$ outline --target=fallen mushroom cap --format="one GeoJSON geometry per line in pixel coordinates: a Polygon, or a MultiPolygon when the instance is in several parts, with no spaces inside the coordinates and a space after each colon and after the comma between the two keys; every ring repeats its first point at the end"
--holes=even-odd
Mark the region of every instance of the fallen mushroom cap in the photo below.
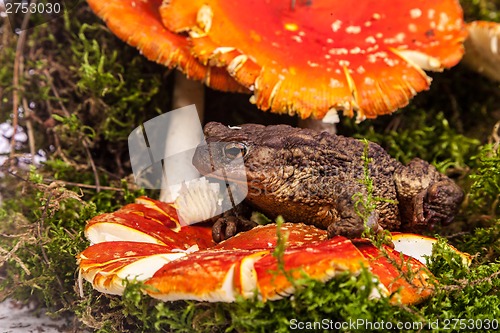
{"type": "Polygon", "coordinates": [[[462,43],[466,34],[463,24],[461,8],[456,0],[433,1],[429,0],[411,1],[357,1],[355,7],[347,1],[317,0],[290,9],[290,1],[268,1],[258,0],[249,2],[217,0],[172,0],[163,4],[160,10],[164,25],[172,31],[189,31],[192,38],[192,51],[205,63],[220,66],[226,66],[229,72],[238,82],[254,91],[253,101],[262,109],[270,109],[274,112],[298,114],[303,118],[311,116],[321,119],[332,109],[341,109],[352,117],[354,109],[358,111],[358,120],[392,112],[407,104],[409,99],[418,92],[429,87],[430,80],[422,70],[438,70],[455,65],[461,59],[463,52],[462,43]]]}
{"type": "MultiPolygon", "coordinates": [[[[427,260],[431,256],[433,247],[439,241],[435,238],[416,234],[406,233],[392,233],[392,240],[395,250],[403,253],[416,259],[425,265],[427,260]]],[[[461,256],[464,266],[468,266],[471,264],[472,258],[469,254],[461,252],[451,245],[447,246],[461,256]]]]}
{"type": "Polygon", "coordinates": [[[465,42],[466,52],[464,58],[464,63],[471,68],[493,80],[500,81],[500,23],[481,21],[475,21],[467,24],[467,27],[469,34],[465,42]]]}
{"type": "Polygon", "coordinates": [[[158,11],[162,0],[109,0],[105,1],[95,0],[88,0],[88,4],[97,15],[104,20],[111,31],[121,39],[130,45],[138,48],[142,54],[150,60],[172,68],[177,67],[190,78],[201,81],[217,90],[247,92],[247,90],[232,79],[224,69],[204,66],[191,55],[186,37],[171,32],[163,27],[158,11]]]}
{"type": "MultiPolygon", "coordinates": [[[[238,295],[248,298],[256,296],[264,300],[273,300],[288,296],[294,292],[295,285],[280,269],[273,251],[277,243],[276,224],[260,226],[215,245],[211,238],[211,229],[209,225],[186,226],[178,228],[178,219],[173,205],[142,197],[134,204],[130,204],[113,213],[97,216],[88,223],[85,232],[94,244],[78,255],[81,276],[90,282],[97,290],[112,294],[123,294],[126,279],[138,279],[150,287],[144,290],[153,297],[163,300],[191,299],[209,301],[234,301],[238,295]]],[[[420,301],[432,293],[433,288],[429,281],[431,275],[422,263],[387,247],[377,248],[366,240],[349,240],[340,236],[327,240],[327,231],[299,223],[284,223],[281,227],[281,232],[287,239],[287,246],[282,256],[285,269],[294,280],[306,274],[311,278],[321,281],[326,281],[341,273],[349,272],[355,275],[364,267],[369,269],[380,282],[379,288],[373,292],[373,296],[380,295],[390,296],[393,303],[412,304],[420,301]]],[[[432,246],[417,246],[423,250],[413,256],[431,255],[432,246]]],[[[417,235],[397,234],[395,238],[404,241],[408,238],[411,245],[417,235]]],[[[431,244],[436,240],[424,237],[418,241],[425,245],[431,244]]]]}
{"type": "Polygon", "coordinates": [[[127,205],[112,213],[99,215],[89,220],[85,228],[85,235],[92,245],[105,242],[122,241],[142,242],[162,245],[183,250],[187,250],[195,245],[198,249],[203,249],[211,247],[215,245],[212,239],[211,227],[203,224],[199,224],[188,228],[181,228],[177,214],[176,208],[171,204],[165,203],[145,197],[140,197],[136,199],[136,203],[127,205]]]}

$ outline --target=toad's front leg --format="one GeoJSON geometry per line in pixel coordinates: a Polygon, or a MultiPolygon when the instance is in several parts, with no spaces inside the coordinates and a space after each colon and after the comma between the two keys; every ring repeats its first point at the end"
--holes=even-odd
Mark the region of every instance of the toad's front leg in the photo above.
{"type": "Polygon", "coordinates": [[[346,186],[339,194],[335,201],[337,214],[334,215],[337,217],[332,220],[327,229],[329,238],[339,235],[352,239],[353,238],[360,238],[365,230],[371,230],[378,232],[382,230],[378,223],[379,216],[377,210],[368,211],[367,205],[365,205],[363,201],[368,199],[366,195],[366,190],[361,186],[346,186]]]}
{"type": "Polygon", "coordinates": [[[213,240],[217,243],[232,237],[238,233],[243,231],[247,231],[257,226],[258,224],[246,218],[248,210],[245,206],[240,204],[233,209],[228,211],[224,213],[219,217],[217,219],[212,228],[212,234],[213,240]]]}

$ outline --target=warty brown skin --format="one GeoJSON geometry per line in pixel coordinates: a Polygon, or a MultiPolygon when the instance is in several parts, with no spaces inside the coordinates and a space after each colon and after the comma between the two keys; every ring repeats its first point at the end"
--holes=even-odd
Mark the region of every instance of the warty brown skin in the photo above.
{"type": "MultiPolygon", "coordinates": [[[[199,146],[192,162],[203,175],[224,168],[227,179],[242,179],[242,172],[246,173],[248,192],[245,202],[272,219],[280,215],[287,221],[311,224],[328,231],[329,236],[342,235],[351,238],[359,237],[366,227],[362,217],[363,207],[359,203],[360,194],[366,200],[367,190],[362,181],[364,177],[364,163],[363,156],[366,143],[362,141],[328,133],[282,125],[267,126],[252,124],[246,124],[236,128],[230,128],[218,123],[208,123],[204,129],[207,145],[199,146]],[[241,149],[246,170],[231,167],[230,162],[241,149]]],[[[368,226],[376,230],[381,227],[390,230],[410,230],[430,224],[451,222],[463,198],[463,191],[452,181],[423,160],[414,159],[406,167],[394,159],[377,144],[368,142],[369,175],[373,182],[373,197],[388,199],[393,202],[377,201],[375,210],[368,219],[368,226]]],[[[214,239],[220,241],[239,231],[234,218],[219,220],[214,227],[214,239]]]]}

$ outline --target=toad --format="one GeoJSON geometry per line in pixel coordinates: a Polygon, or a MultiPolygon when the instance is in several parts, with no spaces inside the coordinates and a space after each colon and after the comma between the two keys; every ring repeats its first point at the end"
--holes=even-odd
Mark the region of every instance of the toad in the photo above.
{"type": "MultiPolygon", "coordinates": [[[[393,158],[379,145],[333,134],[283,125],[266,126],[254,124],[246,124],[239,127],[229,127],[211,121],[204,128],[207,145],[199,145],[193,158],[193,164],[203,175],[222,169],[227,181],[245,179],[248,192],[244,202],[272,219],[280,215],[288,222],[303,222],[327,230],[329,237],[340,235],[350,238],[360,237],[367,227],[378,231],[382,229],[416,231],[430,225],[441,223],[445,225],[451,222],[463,199],[463,192],[455,182],[437,171],[435,167],[420,159],[413,159],[408,165],[404,165],[393,158]],[[245,168],[233,168],[230,162],[238,157],[243,158],[245,168]],[[371,209],[365,204],[370,196],[375,206],[371,209]],[[372,183],[368,187],[366,179],[372,183]]],[[[213,226],[213,239],[218,242],[253,226],[247,219],[223,214],[213,226]]]]}

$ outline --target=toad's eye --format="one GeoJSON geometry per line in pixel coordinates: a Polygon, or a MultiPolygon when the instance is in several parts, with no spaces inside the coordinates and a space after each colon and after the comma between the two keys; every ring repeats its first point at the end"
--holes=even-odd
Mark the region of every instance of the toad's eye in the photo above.
{"type": "Polygon", "coordinates": [[[239,157],[243,157],[246,155],[247,151],[248,150],[246,145],[242,143],[238,142],[232,142],[228,143],[224,146],[223,151],[224,157],[225,157],[231,160],[236,158],[239,157]]]}

